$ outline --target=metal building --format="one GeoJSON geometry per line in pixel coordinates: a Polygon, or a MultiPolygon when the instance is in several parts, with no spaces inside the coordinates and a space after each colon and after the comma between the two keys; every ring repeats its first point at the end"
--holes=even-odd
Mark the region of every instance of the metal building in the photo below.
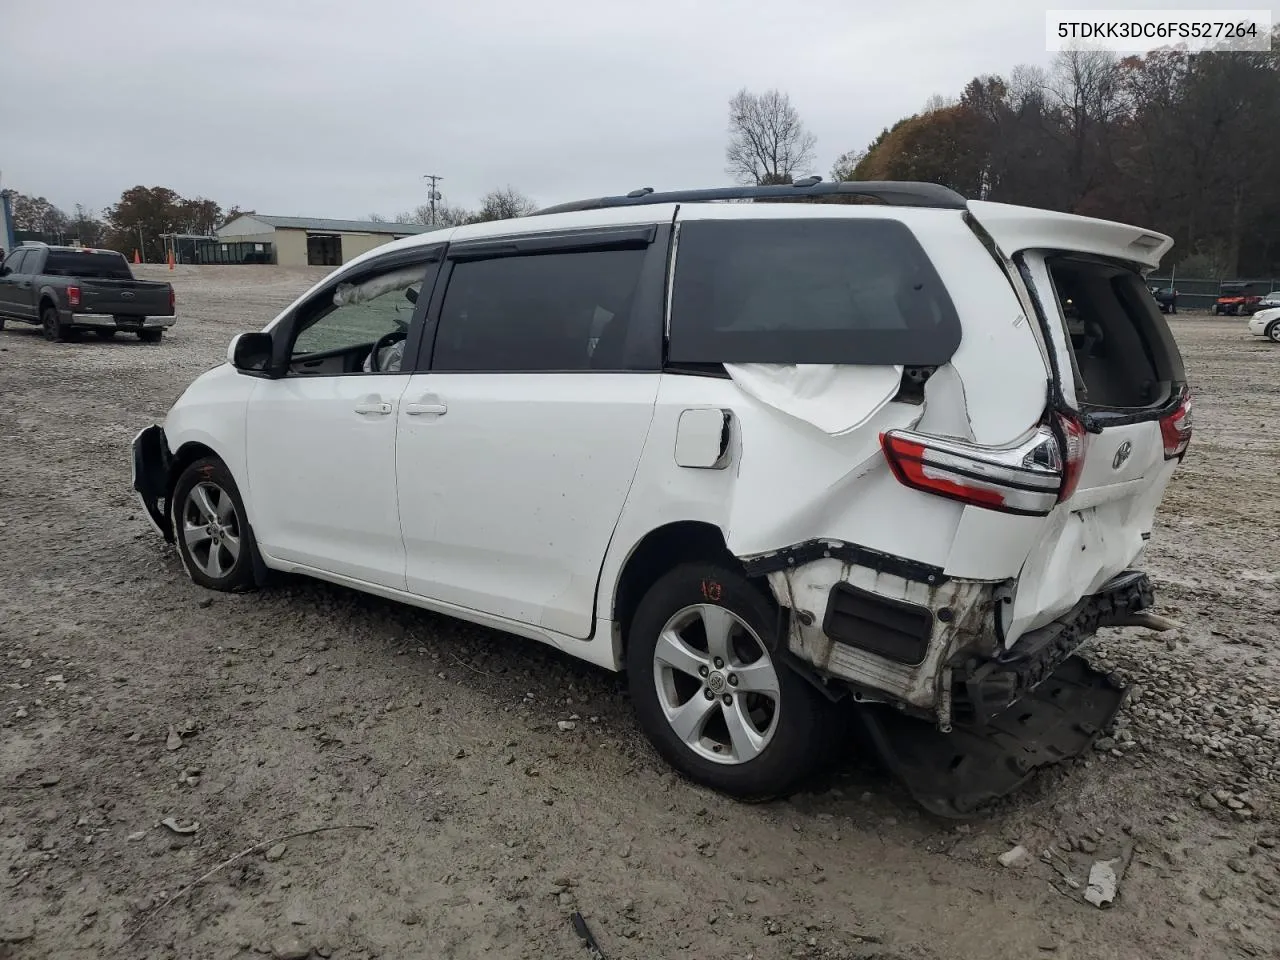
{"type": "Polygon", "coordinates": [[[336,266],[347,262],[357,256],[392,240],[425,232],[431,228],[424,225],[245,214],[229,222],[217,230],[218,241],[228,244],[262,244],[264,250],[274,254],[273,262],[283,266],[336,266]]]}

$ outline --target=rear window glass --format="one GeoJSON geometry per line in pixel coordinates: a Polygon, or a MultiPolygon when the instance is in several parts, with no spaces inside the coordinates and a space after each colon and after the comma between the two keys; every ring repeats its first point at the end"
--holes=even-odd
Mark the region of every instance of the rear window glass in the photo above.
{"type": "Polygon", "coordinates": [[[938,365],[950,360],[962,335],[956,310],[933,266],[909,228],[899,221],[877,219],[692,221],[680,226],[670,320],[669,359],[677,364],[731,362],[938,365]]]}
{"type": "Polygon", "coordinates": [[[84,278],[128,280],[132,278],[127,263],[120,254],[112,252],[50,251],[44,271],[48,275],[84,278]]]}

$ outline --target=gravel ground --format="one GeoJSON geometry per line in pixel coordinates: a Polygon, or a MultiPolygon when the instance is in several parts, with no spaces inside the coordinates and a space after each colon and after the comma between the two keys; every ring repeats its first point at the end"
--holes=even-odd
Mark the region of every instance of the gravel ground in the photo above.
{"type": "Polygon", "coordinates": [[[1044,774],[986,819],[960,827],[924,816],[885,774],[855,754],[790,802],[743,807],[676,779],[638,737],[618,679],[533,644],[300,578],[251,595],[211,595],[194,587],[143,518],[129,488],[128,442],[141,427],[160,418],[191,377],[221,361],[232,333],[257,327],[325,271],[263,268],[143,268],[144,275],[174,277],[182,319],[163,343],[46,344],[34,328],[8,327],[0,341],[0,959],[106,957],[587,957],[568,920],[580,908],[609,958],[861,958],[865,960],[1272,957],[1280,940],[1280,768],[1279,599],[1280,477],[1280,350],[1245,336],[1242,320],[1181,317],[1173,322],[1196,389],[1196,438],[1163,506],[1146,562],[1158,586],[1158,611],[1184,624],[1175,636],[1130,629],[1100,637],[1093,656],[1138,684],[1116,731],[1089,757],[1044,774]],[[1120,894],[1106,910],[1083,902],[1091,863],[1114,859],[1120,894]],[[223,864],[189,894],[174,895],[223,864]]]}

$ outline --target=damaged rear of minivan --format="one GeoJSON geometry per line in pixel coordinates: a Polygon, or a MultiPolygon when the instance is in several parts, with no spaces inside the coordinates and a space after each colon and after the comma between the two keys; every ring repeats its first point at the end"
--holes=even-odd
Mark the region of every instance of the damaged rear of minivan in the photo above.
{"type": "MultiPolygon", "coordinates": [[[[721,363],[740,399],[725,416],[738,437],[736,469],[725,498],[724,541],[751,577],[763,578],[783,615],[779,625],[789,666],[833,698],[852,695],[874,744],[920,801],[939,814],[964,815],[1017,786],[1039,766],[1081,752],[1116,715],[1124,694],[1073,654],[1102,626],[1140,622],[1154,600],[1150,580],[1137,568],[1162,496],[1191,436],[1191,405],[1181,355],[1143,277],[1173,244],[1168,237],[1119,223],[972,200],[963,211],[873,207],[691,205],[680,208],[669,321],[670,374],[721,363]]],[[[686,407],[694,393],[664,380],[657,406],[686,407]]]]}

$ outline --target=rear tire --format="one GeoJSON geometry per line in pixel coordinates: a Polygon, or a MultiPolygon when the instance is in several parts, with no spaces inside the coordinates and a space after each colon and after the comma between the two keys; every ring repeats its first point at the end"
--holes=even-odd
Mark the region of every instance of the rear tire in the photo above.
{"type": "Polygon", "coordinates": [[[1271,322],[1264,331],[1266,336],[1272,343],[1280,343],[1280,319],[1271,322]]]}
{"type": "Polygon", "coordinates": [[[95,331],[97,337],[105,341],[113,339],[118,331],[114,329],[104,328],[95,331]]]}
{"type": "Polygon", "coordinates": [[[256,545],[237,486],[225,464],[215,457],[203,457],[188,465],[181,474],[174,489],[171,509],[174,534],[180,558],[187,574],[196,584],[212,590],[233,591],[251,586],[254,582],[254,560],[256,545]]]}
{"type": "Polygon", "coordinates": [[[45,339],[51,342],[64,342],[71,339],[69,330],[61,321],[56,307],[52,305],[46,305],[41,311],[41,324],[45,339]]]}
{"type": "Polygon", "coordinates": [[[741,574],[715,563],[693,563],[677,567],[657,581],[641,601],[631,624],[626,659],[629,689],[640,727],[657,751],[686,778],[742,800],[757,803],[785,794],[813,772],[827,754],[827,744],[833,729],[831,703],[778,658],[777,609],[769,598],[741,574]]]}
{"type": "Polygon", "coordinates": [[[157,343],[161,342],[164,333],[163,329],[157,329],[153,330],[142,330],[137,333],[139,340],[145,343],[157,343]]]}
{"type": "Polygon", "coordinates": [[[0,331],[3,331],[5,327],[5,318],[0,316],[0,331]]]}

